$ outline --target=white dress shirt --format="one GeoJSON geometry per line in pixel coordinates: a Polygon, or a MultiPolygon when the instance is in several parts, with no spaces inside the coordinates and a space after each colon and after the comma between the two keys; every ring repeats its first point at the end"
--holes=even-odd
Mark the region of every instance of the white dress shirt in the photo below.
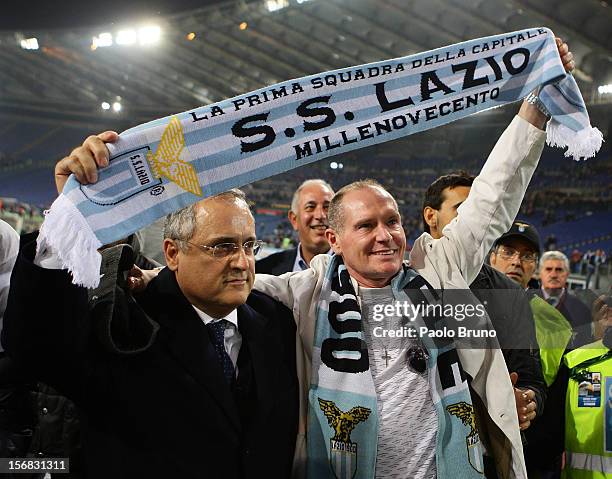
{"type": "Polygon", "coordinates": [[[541,288],[542,294],[543,292],[543,297],[544,299],[555,307],[559,305],[561,299],[565,293],[565,288],[562,288],[559,294],[557,294],[553,295],[548,293],[545,288],[541,288]],[[552,304],[548,299],[552,297],[554,298],[554,302],[552,304]]]}
{"type": "MultiPolygon", "coordinates": [[[[304,259],[301,253],[301,242],[300,242],[297,247],[297,252],[296,259],[295,259],[292,271],[295,272],[301,271],[305,270],[309,268],[309,266],[304,259]]],[[[325,254],[331,255],[333,254],[333,250],[331,247],[330,250],[325,254]]]]}
{"type": "Polygon", "coordinates": [[[238,356],[242,342],[242,337],[238,329],[237,309],[235,309],[225,317],[221,318],[214,318],[192,305],[194,309],[205,325],[225,319],[231,324],[231,326],[227,326],[224,332],[224,344],[225,350],[232,362],[237,374],[237,362],[238,356]]]}

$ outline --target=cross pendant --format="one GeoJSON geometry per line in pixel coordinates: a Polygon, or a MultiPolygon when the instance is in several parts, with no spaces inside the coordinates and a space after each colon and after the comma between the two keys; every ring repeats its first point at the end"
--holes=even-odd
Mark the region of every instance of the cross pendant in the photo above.
{"type": "Polygon", "coordinates": [[[389,361],[390,358],[391,360],[391,356],[388,353],[387,349],[385,347],[384,352],[384,353],[382,357],[385,361],[385,367],[388,367],[389,361]]]}

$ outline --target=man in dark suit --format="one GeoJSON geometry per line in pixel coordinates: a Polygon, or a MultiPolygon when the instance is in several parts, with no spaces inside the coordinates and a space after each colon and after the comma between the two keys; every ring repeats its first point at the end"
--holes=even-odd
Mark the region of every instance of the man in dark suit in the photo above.
{"type": "Polygon", "coordinates": [[[168,265],[142,294],[133,297],[115,284],[114,277],[121,283],[126,262],[124,255],[104,264],[101,291],[89,292],[72,284],[70,276],[65,270],[49,269],[57,259],[52,251],[42,249],[36,254],[34,242],[23,248],[14,270],[2,341],[10,357],[73,400],[82,410],[87,477],[114,478],[220,477],[229,478],[289,477],[291,471],[298,421],[298,389],[295,360],[295,324],[290,310],[263,294],[251,291],[254,278],[254,256],[258,249],[253,218],[241,191],[232,191],[206,199],[168,216],[163,247],[168,265]]]}
{"type": "Polygon", "coordinates": [[[288,216],[294,230],[298,232],[299,242],[297,247],[275,253],[256,262],[256,273],[279,275],[287,272],[304,270],[308,268],[312,258],[319,254],[324,254],[330,252],[330,247],[325,236],[325,232],[328,227],[327,212],[334,191],[328,183],[320,179],[311,179],[305,181],[298,187],[293,196],[290,210],[288,216]]]}
{"type": "Polygon", "coordinates": [[[570,323],[574,331],[574,336],[570,344],[572,350],[594,341],[590,309],[581,301],[567,292],[567,279],[569,275],[569,261],[566,255],[559,251],[548,251],[541,256],[539,272],[541,287],[536,293],[557,309],[570,323]]]}
{"type": "MultiPolygon", "coordinates": [[[[484,304],[496,333],[509,371],[516,387],[517,403],[521,428],[527,429],[537,414],[541,414],[546,396],[546,387],[542,373],[534,323],[528,300],[521,288],[504,274],[485,263],[470,287],[475,296],[484,304]],[[522,404],[523,393],[528,393],[529,404],[522,404]]],[[[457,215],[457,209],[467,198],[475,178],[463,171],[438,177],[428,188],[425,194],[422,211],[424,230],[437,240],[444,235],[444,229],[457,215]]],[[[537,237],[533,247],[539,249],[539,241],[537,237]]],[[[531,267],[535,270],[535,258],[531,267]]],[[[496,243],[509,235],[504,235],[496,243]]]]}

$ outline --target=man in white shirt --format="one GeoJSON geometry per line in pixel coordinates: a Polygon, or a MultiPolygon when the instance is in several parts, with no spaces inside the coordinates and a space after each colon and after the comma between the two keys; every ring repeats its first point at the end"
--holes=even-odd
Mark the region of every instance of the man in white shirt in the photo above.
{"type": "MultiPolygon", "coordinates": [[[[487,253],[497,238],[510,227],[519,207],[544,145],[546,116],[532,105],[524,101],[519,113],[497,143],[472,188],[466,201],[459,207],[457,217],[447,225],[441,238],[437,239],[425,232],[415,243],[410,254],[410,266],[434,288],[467,290],[481,268],[487,253]]],[[[395,356],[386,348],[373,349],[366,339],[370,372],[375,383],[378,406],[378,447],[376,455],[376,476],[382,477],[395,468],[398,477],[427,478],[436,476],[436,422],[430,391],[424,388],[423,373],[410,366],[406,355],[411,348],[408,343],[395,348],[395,356]],[[418,400],[408,396],[418,381],[422,381],[418,400]],[[421,419],[422,434],[413,435],[415,417],[421,419]],[[390,449],[392,444],[400,444],[399,450],[390,449]]],[[[380,185],[358,182],[338,190],[331,203],[329,213],[330,229],[325,233],[336,255],[340,255],[351,278],[355,292],[361,302],[362,318],[367,322],[367,290],[387,288],[402,270],[406,241],[396,200],[380,185]]],[[[488,453],[494,457],[499,477],[526,477],[525,467],[513,389],[501,351],[491,350],[486,353],[466,349],[458,349],[461,365],[470,378],[474,401],[487,406],[481,418],[488,453]]],[[[322,361],[316,354],[314,340],[321,295],[328,275],[329,255],[319,255],[313,259],[308,270],[279,276],[257,275],[255,289],[270,295],[292,309],[298,325],[303,354],[298,350],[298,370],[302,392],[300,408],[300,427],[296,449],[296,466],[299,470],[312,458],[306,454],[306,435],[321,433],[308,430],[308,410],[316,408],[317,404],[309,403],[311,382],[322,361]]],[[[567,56],[567,45],[562,45],[559,52],[568,69],[572,58],[567,56]]],[[[394,298],[392,290],[384,297],[371,300],[384,305],[394,298]]]]}
{"type": "Polygon", "coordinates": [[[316,255],[330,252],[330,246],[325,236],[325,232],[328,226],[327,212],[334,192],[330,184],[321,179],[311,179],[303,182],[294,193],[288,217],[294,230],[298,232],[299,242],[297,247],[274,253],[256,262],[256,272],[277,275],[292,271],[301,271],[308,268],[311,260],[316,255]]]}

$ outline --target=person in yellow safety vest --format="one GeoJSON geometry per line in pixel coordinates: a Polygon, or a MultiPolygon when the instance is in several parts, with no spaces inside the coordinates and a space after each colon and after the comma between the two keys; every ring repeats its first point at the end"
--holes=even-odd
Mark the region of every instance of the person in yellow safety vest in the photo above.
{"type": "Polygon", "coordinates": [[[610,348],[612,344],[612,311],[606,303],[610,301],[608,297],[599,297],[593,307],[598,335],[602,339],[567,353],[563,359],[569,371],[569,379],[566,398],[566,420],[565,433],[566,465],[562,476],[567,479],[612,479],[612,352],[610,348]],[[602,328],[608,328],[604,337],[602,328]]]}
{"type": "Polygon", "coordinates": [[[536,328],[536,335],[539,347],[543,374],[546,384],[549,388],[555,382],[559,368],[562,364],[563,356],[567,348],[572,337],[572,329],[570,324],[564,316],[555,308],[538,296],[532,293],[530,300],[530,304],[536,328]]]}
{"type": "Polygon", "coordinates": [[[526,443],[524,450],[527,466],[529,479],[560,479],[562,471],[564,444],[564,423],[565,397],[568,379],[567,370],[563,364],[563,358],[572,337],[572,329],[570,324],[560,312],[530,290],[526,294],[531,295],[530,303],[535,325],[543,374],[548,390],[547,400],[544,405],[544,413],[534,421],[531,427],[524,432],[526,443]]]}

